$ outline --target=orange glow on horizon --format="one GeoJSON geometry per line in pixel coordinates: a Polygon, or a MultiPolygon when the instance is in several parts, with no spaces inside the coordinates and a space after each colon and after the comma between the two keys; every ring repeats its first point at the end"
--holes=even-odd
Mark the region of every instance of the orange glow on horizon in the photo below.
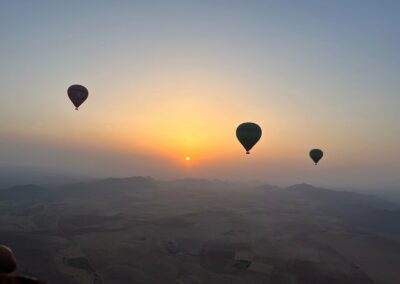
{"type": "MultiPolygon", "coordinates": [[[[161,164],[166,161],[180,167],[199,168],[214,164],[222,164],[243,159],[244,149],[236,139],[235,130],[239,123],[250,120],[259,123],[265,132],[260,141],[252,151],[252,161],[263,159],[270,159],[282,153],[279,148],[285,148],[282,137],[270,132],[273,125],[283,121],[273,117],[278,117],[270,110],[267,124],[264,117],[265,109],[243,108],[242,102],[234,98],[243,92],[242,88],[233,87],[227,82],[206,75],[199,77],[187,73],[185,68],[185,74],[178,73],[172,76],[170,70],[165,74],[159,74],[156,85],[153,78],[147,82],[145,79],[133,88],[129,85],[121,86],[117,93],[125,99],[123,104],[107,110],[107,114],[87,111],[81,113],[79,117],[69,115],[64,124],[64,131],[54,136],[55,130],[48,139],[54,140],[53,144],[73,144],[80,148],[88,148],[99,151],[108,151],[123,154],[129,154],[159,159],[161,164]],[[79,131],[75,128],[79,124],[79,131]],[[65,140],[65,133],[69,134],[65,140]]],[[[108,99],[107,95],[101,98],[108,99]]]]}

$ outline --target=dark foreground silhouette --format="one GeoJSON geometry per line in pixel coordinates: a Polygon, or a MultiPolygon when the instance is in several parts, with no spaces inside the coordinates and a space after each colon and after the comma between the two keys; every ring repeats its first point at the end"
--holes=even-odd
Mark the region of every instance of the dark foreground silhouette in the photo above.
{"type": "Polygon", "coordinates": [[[3,245],[0,245],[0,284],[32,284],[36,283],[37,284],[44,283],[34,278],[23,276],[19,276],[11,275],[15,270],[17,266],[16,261],[14,254],[11,249],[3,245]]]}

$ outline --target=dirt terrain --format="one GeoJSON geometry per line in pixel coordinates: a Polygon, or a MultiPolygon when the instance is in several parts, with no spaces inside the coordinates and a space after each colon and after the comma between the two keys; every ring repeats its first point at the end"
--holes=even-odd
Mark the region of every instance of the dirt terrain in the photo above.
{"type": "Polygon", "coordinates": [[[196,180],[184,180],[172,182],[162,182],[147,178],[110,179],[89,183],[72,184],[58,188],[42,188],[34,186],[17,187],[0,191],[0,242],[14,248],[19,264],[18,273],[37,276],[51,283],[186,283],[286,283],[290,284],[331,283],[371,283],[400,284],[400,234],[392,230],[399,208],[395,205],[371,196],[321,189],[306,185],[298,185],[288,188],[279,188],[271,186],[251,187],[214,181],[196,180]],[[383,224],[377,229],[376,222],[383,224]]]}

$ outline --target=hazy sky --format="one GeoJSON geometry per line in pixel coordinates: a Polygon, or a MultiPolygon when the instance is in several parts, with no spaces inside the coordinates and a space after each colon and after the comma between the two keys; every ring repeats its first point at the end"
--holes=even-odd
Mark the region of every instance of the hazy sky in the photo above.
{"type": "Polygon", "coordinates": [[[302,182],[331,186],[357,186],[400,185],[400,111],[400,1],[294,1],[238,0],[126,1],[44,1],[0,0],[0,166],[31,166],[108,176],[145,175],[166,178],[189,176],[241,180],[256,179],[278,184],[302,182]],[[248,156],[234,137],[237,125],[245,121],[256,121],[263,129],[263,138],[248,156]],[[86,85],[90,92],[88,101],[76,112],[65,94],[68,86],[76,83],[86,85]],[[308,158],[308,151],[315,146],[324,149],[326,156],[317,168],[308,158]],[[192,158],[190,162],[185,161],[185,155],[192,158]]]}

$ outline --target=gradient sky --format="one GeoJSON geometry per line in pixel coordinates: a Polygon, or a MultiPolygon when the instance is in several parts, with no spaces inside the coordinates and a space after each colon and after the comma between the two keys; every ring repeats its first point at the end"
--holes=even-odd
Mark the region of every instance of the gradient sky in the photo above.
{"type": "Polygon", "coordinates": [[[115,176],[148,175],[161,178],[200,177],[234,180],[258,180],[283,185],[300,182],[336,187],[347,186],[357,187],[392,186],[400,185],[400,111],[400,1],[293,1],[218,0],[144,1],[36,1],[0,0],[0,166],[28,166],[49,168],[92,175],[115,176]],[[245,121],[256,121],[263,129],[263,137],[250,156],[246,155],[234,136],[237,125],[245,121]],[[66,88],[75,83],[86,85],[90,93],[88,100],[77,113],[67,98],[66,88]],[[324,149],[326,156],[317,168],[308,158],[308,151],[315,146],[324,149]],[[193,157],[189,163],[184,160],[185,156],[193,157]]]}

